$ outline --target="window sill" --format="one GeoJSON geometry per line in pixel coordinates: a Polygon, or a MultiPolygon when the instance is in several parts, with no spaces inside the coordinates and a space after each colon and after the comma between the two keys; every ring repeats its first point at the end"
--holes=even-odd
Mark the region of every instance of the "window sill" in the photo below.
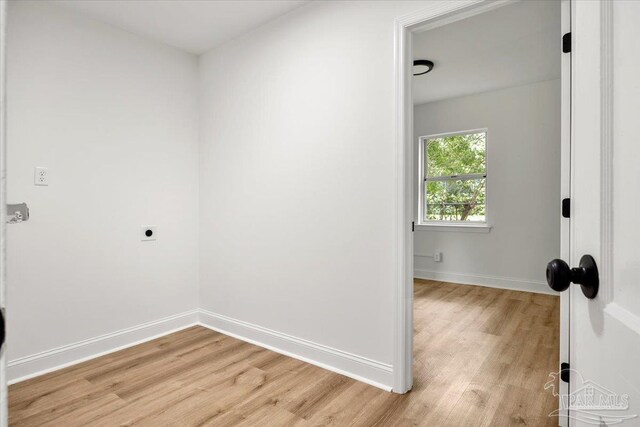
{"type": "Polygon", "coordinates": [[[487,224],[415,224],[415,231],[428,231],[451,232],[483,233],[489,233],[492,227],[487,224]]]}

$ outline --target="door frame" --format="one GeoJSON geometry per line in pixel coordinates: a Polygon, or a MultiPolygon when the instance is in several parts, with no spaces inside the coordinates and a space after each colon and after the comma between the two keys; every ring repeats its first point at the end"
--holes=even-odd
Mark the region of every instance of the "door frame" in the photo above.
{"type": "MultiPolygon", "coordinates": [[[[569,53],[562,53],[561,66],[561,193],[561,199],[569,198],[570,202],[569,207],[571,212],[572,207],[571,190],[572,175],[571,171],[572,123],[572,107],[573,55],[569,53]]],[[[570,363],[570,312],[572,292],[561,292],[560,297],[560,336],[558,373],[563,362],[570,363]]],[[[561,237],[560,258],[564,260],[571,260],[571,219],[561,217],[561,227],[560,231],[561,237]]],[[[561,11],[562,15],[561,30],[562,35],[572,32],[573,24],[573,0],[561,0],[561,11]]],[[[568,412],[559,401],[559,425],[565,427],[569,425],[569,416],[568,412]]],[[[558,379],[559,385],[558,389],[561,396],[568,396],[570,392],[570,384],[558,379]]]]}
{"type": "MultiPolygon", "coordinates": [[[[7,196],[6,187],[6,28],[7,0],[0,0],[0,310],[4,310],[6,306],[6,194],[7,196]]],[[[0,350],[0,427],[6,427],[8,424],[8,397],[6,367],[6,341],[0,350]]]]}
{"type": "MultiPolygon", "coordinates": [[[[415,178],[414,174],[412,72],[412,34],[441,26],[515,2],[507,0],[463,0],[454,2],[438,1],[421,10],[395,20],[395,107],[396,201],[395,212],[396,252],[395,257],[396,271],[394,295],[394,335],[393,392],[405,393],[411,390],[413,383],[413,280],[414,260],[413,235],[415,178]]],[[[561,82],[562,90],[561,125],[561,198],[569,197],[570,189],[571,103],[570,80],[568,89],[563,78],[561,82]]],[[[560,361],[569,361],[569,294],[565,293],[561,300],[560,343],[560,361]]],[[[561,219],[561,256],[570,260],[570,224],[568,219],[561,219]]],[[[563,76],[567,76],[564,66],[575,72],[571,65],[571,54],[568,59],[562,59],[563,76]]],[[[572,9],[573,0],[562,0],[563,13],[572,9]]],[[[562,32],[566,31],[566,23],[564,18],[562,32]]],[[[562,40],[558,40],[559,54],[562,40]]],[[[571,21],[568,26],[574,27],[571,21]]],[[[560,200],[558,213],[560,216],[560,200]]],[[[562,416],[561,423],[566,419],[562,416]]]]}

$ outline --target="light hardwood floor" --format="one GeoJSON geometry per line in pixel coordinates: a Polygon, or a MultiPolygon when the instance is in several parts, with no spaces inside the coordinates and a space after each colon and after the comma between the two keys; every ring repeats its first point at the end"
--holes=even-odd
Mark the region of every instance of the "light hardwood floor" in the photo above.
{"type": "Polygon", "coordinates": [[[549,373],[557,368],[559,333],[558,297],[481,287],[417,280],[415,290],[415,388],[405,396],[389,393],[314,366],[200,327],[193,327],[168,336],[11,386],[9,393],[11,426],[113,426],[128,425],[173,426],[281,425],[436,426],[557,426],[557,420],[546,416],[557,407],[557,399],[543,388],[549,373]]]}

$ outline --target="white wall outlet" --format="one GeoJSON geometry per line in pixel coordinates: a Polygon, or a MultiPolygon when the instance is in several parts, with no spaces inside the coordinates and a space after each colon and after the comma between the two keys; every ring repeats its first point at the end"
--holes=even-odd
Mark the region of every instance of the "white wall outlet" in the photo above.
{"type": "Polygon", "coordinates": [[[47,167],[35,167],[34,178],[34,184],[37,186],[48,186],[49,184],[49,171],[47,167]]]}
{"type": "Polygon", "coordinates": [[[442,260],[442,253],[440,252],[435,252],[434,255],[434,261],[437,262],[441,262],[442,260]]]}
{"type": "Polygon", "coordinates": [[[141,241],[153,241],[157,239],[157,227],[154,225],[149,225],[145,226],[141,226],[140,237],[141,241]]]}

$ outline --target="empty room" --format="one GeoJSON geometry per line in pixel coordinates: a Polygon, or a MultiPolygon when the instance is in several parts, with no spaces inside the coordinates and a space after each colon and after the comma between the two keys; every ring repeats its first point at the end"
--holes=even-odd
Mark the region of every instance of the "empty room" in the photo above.
{"type": "Polygon", "coordinates": [[[640,425],[640,371],[632,359],[640,352],[639,230],[636,221],[640,150],[634,139],[640,106],[639,2],[622,0],[416,1],[244,0],[0,0],[0,426],[579,426],[640,425]]]}
{"type": "Polygon", "coordinates": [[[414,258],[415,374],[413,394],[424,390],[437,409],[423,415],[433,421],[444,420],[446,424],[468,425],[472,420],[487,420],[492,425],[505,425],[521,417],[529,425],[553,425],[555,420],[547,416],[559,407],[557,399],[544,388],[559,359],[560,297],[546,284],[544,267],[550,259],[560,257],[562,217],[557,204],[561,197],[561,50],[561,4],[557,2],[519,2],[495,8],[415,34],[412,45],[414,62],[413,90],[416,187],[416,216],[414,238],[414,258]],[[447,395],[439,398],[430,391],[436,383],[447,395]],[[502,402],[500,413],[494,415],[492,402],[502,402]]]}

